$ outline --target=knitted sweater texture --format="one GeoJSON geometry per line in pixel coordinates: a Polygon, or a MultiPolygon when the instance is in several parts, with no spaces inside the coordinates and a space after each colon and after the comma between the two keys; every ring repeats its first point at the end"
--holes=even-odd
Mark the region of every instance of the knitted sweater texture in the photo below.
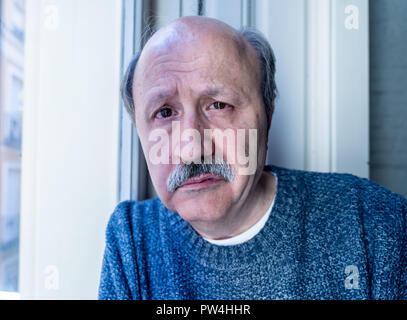
{"type": "Polygon", "coordinates": [[[275,166],[266,166],[265,170],[274,172],[278,178],[278,187],[274,205],[266,224],[258,234],[246,242],[231,246],[217,246],[205,240],[184,220],[177,214],[167,209],[158,198],[141,201],[125,201],[118,204],[109,221],[106,233],[106,243],[99,289],[99,299],[407,299],[407,233],[406,228],[407,200],[400,195],[393,193],[369,180],[349,174],[323,173],[293,170],[275,166]]]}

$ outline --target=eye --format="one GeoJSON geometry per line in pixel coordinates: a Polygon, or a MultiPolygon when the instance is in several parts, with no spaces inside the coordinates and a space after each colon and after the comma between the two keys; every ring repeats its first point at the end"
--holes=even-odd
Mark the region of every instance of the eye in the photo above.
{"type": "Polygon", "coordinates": [[[162,119],[170,117],[174,114],[173,113],[172,109],[171,109],[167,107],[160,109],[155,115],[156,118],[160,118],[162,119]]]}
{"type": "Polygon", "coordinates": [[[226,103],[218,101],[214,102],[210,107],[210,109],[214,109],[221,110],[227,108],[229,105],[226,103]]]}

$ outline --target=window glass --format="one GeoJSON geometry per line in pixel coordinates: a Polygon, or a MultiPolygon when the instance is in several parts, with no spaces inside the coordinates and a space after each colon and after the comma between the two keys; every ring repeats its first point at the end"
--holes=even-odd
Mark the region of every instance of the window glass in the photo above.
{"type": "Polygon", "coordinates": [[[1,0],[0,5],[0,125],[0,291],[18,291],[18,285],[19,225],[20,209],[21,163],[22,112],[23,100],[24,44],[25,0],[1,0]]]}

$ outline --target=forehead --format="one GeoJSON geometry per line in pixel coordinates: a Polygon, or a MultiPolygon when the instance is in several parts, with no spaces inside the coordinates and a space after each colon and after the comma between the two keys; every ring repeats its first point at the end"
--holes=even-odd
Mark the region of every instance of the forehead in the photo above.
{"type": "Polygon", "coordinates": [[[174,90],[175,84],[182,89],[201,90],[208,86],[220,88],[237,87],[247,87],[251,83],[257,80],[258,74],[253,56],[248,51],[246,44],[231,37],[224,35],[202,34],[204,35],[189,34],[184,38],[172,33],[165,37],[161,36],[158,41],[153,43],[146,47],[141,56],[135,72],[133,88],[133,96],[142,99],[149,91],[167,87],[167,91],[174,90]]]}

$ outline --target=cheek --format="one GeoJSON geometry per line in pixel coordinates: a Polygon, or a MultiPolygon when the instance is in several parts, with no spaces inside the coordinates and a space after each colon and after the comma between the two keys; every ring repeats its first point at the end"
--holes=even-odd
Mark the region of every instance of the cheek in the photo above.
{"type": "Polygon", "coordinates": [[[170,165],[157,165],[149,163],[147,164],[151,179],[154,187],[160,199],[165,203],[171,198],[172,194],[167,191],[167,178],[171,172],[172,168],[170,165]]]}
{"type": "Polygon", "coordinates": [[[147,165],[153,185],[160,198],[167,198],[167,188],[166,184],[167,178],[171,172],[173,168],[167,160],[164,165],[163,163],[155,162],[159,160],[163,149],[159,142],[162,140],[158,139],[157,141],[150,141],[150,132],[138,130],[139,139],[143,150],[147,165]]]}

